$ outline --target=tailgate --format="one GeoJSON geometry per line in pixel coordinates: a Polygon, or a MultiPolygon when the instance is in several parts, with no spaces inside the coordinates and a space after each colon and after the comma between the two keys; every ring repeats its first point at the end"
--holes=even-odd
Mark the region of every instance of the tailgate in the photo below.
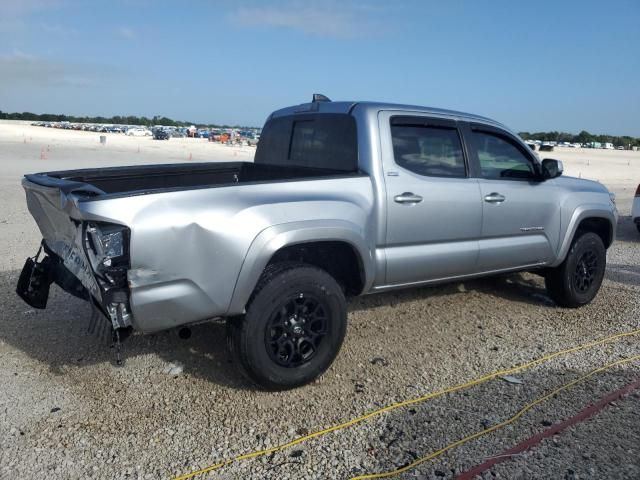
{"type": "Polygon", "coordinates": [[[35,220],[41,232],[47,247],[60,257],[65,266],[99,302],[102,302],[102,295],[84,248],[85,227],[76,204],[79,195],[93,195],[104,193],[90,185],[79,182],[72,182],[39,174],[25,176],[22,185],[25,190],[28,209],[35,220]]]}

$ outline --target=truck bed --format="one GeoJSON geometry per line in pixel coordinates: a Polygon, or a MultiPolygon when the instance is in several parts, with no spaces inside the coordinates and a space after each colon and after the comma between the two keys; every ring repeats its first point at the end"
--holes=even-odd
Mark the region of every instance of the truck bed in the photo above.
{"type": "Polygon", "coordinates": [[[215,162],[217,163],[170,164],[84,169],[41,173],[25,176],[29,181],[43,186],[56,187],[65,193],[80,192],[90,195],[144,194],[156,191],[210,187],[244,183],[248,183],[341,176],[359,175],[362,173],[322,168],[260,164],[249,162],[215,162]]]}

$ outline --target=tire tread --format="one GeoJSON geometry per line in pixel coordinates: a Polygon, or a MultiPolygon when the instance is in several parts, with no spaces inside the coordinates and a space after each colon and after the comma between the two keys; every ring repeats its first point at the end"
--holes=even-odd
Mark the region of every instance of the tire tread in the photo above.
{"type": "MultiPolygon", "coordinates": [[[[344,315],[346,319],[346,304],[343,293],[336,281],[325,271],[315,266],[298,262],[284,262],[269,265],[261,276],[247,304],[245,316],[235,317],[229,320],[227,325],[228,339],[228,345],[242,375],[254,384],[269,390],[281,390],[296,387],[309,382],[293,382],[288,385],[266,377],[264,366],[255,364],[251,355],[252,343],[256,341],[247,331],[250,327],[248,318],[256,314],[251,310],[261,299],[261,294],[267,286],[276,282],[285,287],[291,280],[291,276],[297,276],[303,271],[316,277],[318,283],[324,285],[335,294],[339,295],[339,302],[343,305],[344,315]]],[[[329,365],[314,373],[309,381],[321,374],[329,365]]],[[[338,354],[337,350],[330,361],[338,354]]],[[[341,338],[338,347],[342,342],[341,338]]]]}

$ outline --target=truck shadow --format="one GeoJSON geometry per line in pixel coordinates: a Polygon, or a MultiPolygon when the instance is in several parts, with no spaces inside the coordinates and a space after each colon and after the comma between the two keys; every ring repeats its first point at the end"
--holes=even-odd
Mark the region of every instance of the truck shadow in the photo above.
{"type": "Polygon", "coordinates": [[[406,289],[354,298],[349,302],[350,310],[357,311],[383,306],[389,306],[393,307],[398,304],[452,295],[462,295],[473,292],[496,297],[515,302],[525,303],[541,307],[555,307],[554,302],[547,296],[542,277],[529,274],[515,273],[492,276],[461,282],[450,283],[406,289]]]}
{"type": "Polygon", "coordinates": [[[631,242],[636,243],[640,242],[640,234],[630,215],[619,216],[616,232],[616,241],[625,242],[631,242]]]}
{"type": "MultiPolygon", "coordinates": [[[[46,365],[54,375],[64,375],[69,368],[81,368],[92,365],[114,363],[116,357],[107,328],[102,337],[88,332],[90,308],[86,302],[70,296],[54,285],[46,310],[36,310],[25,304],[13,291],[20,271],[0,272],[0,281],[5,297],[0,325],[0,340],[46,365]]],[[[147,335],[135,334],[124,342],[122,352],[125,362],[148,355],[156,355],[164,361],[160,364],[152,363],[158,374],[163,372],[169,375],[168,370],[174,365],[181,367],[185,372],[219,385],[238,390],[254,389],[234,364],[226,347],[226,327],[224,321],[213,321],[191,326],[191,338],[182,341],[174,330],[147,335]]],[[[461,291],[478,291],[484,294],[499,296],[510,300],[547,306],[549,301],[542,293],[539,282],[515,274],[468,282],[378,294],[349,300],[349,311],[372,309],[382,306],[390,306],[445,295],[465,295],[461,291]]]]}
{"type": "MultiPolygon", "coordinates": [[[[88,330],[91,311],[88,303],[67,294],[53,284],[47,308],[43,310],[36,310],[25,304],[14,292],[19,271],[0,272],[0,282],[4,296],[2,318],[0,322],[0,341],[5,343],[25,353],[30,357],[48,366],[51,373],[64,376],[66,368],[75,368],[98,364],[115,364],[116,357],[108,329],[101,336],[99,332],[91,334],[88,330]]],[[[127,360],[147,355],[158,355],[164,362],[156,367],[159,374],[173,365],[181,366],[186,373],[191,373],[204,378],[208,381],[235,389],[253,388],[240,374],[231,362],[226,349],[226,329],[224,323],[215,321],[192,326],[192,336],[187,340],[180,339],[174,330],[145,335],[134,334],[123,343],[122,354],[126,366],[127,360]]]]}
{"type": "MultiPolygon", "coordinates": [[[[634,286],[640,286],[640,267],[635,265],[618,263],[608,263],[605,278],[614,282],[634,286]]],[[[616,232],[616,243],[628,244],[622,248],[636,248],[640,241],[640,233],[632,220],[630,215],[620,216],[618,222],[616,232]]]]}
{"type": "Polygon", "coordinates": [[[635,265],[613,264],[608,264],[605,276],[605,278],[611,281],[633,286],[640,286],[640,267],[635,265]]]}
{"type": "MultiPolygon", "coordinates": [[[[0,284],[5,295],[0,324],[0,340],[25,353],[30,357],[48,366],[53,374],[64,375],[66,369],[99,364],[115,364],[115,353],[108,335],[102,338],[88,332],[90,308],[87,303],[68,295],[53,285],[47,310],[36,310],[23,303],[14,292],[19,270],[0,272],[0,284]]],[[[144,335],[136,334],[127,339],[123,346],[124,360],[149,355],[159,356],[163,362],[153,367],[160,373],[174,365],[182,367],[185,372],[219,385],[238,390],[254,390],[253,385],[242,376],[226,348],[226,327],[224,321],[212,321],[192,326],[189,340],[181,340],[174,330],[144,335]]],[[[545,293],[543,278],[525,273],[514,273],[461,282],[394,291],[349,299],[348,304],[349,311],[355,312],[385,307],[396,307],[410,302],[425,301],[445,296],[459,296],[462,302],[467,294],[477,294],[500,298],[510,302],[525,303],[544,308],[555,308],[554,304],[545,293]]],[[[610,264],[607,269],[607,278],[613,281],[640,286],[640,267],[629,265],[610,264]]]]}

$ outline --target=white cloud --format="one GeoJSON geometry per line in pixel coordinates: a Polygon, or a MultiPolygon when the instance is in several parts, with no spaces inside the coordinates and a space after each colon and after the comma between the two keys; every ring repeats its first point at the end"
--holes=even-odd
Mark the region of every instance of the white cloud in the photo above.
{"type": "Polygon", "coordinates": [[[229,17],[230,23],[243,27],[256,27],[289,29],[306,34],[325,37],[346,39],[364,36],[372,32],[370,20],[366,15],[367,10],[350,8],[345,5],[337,5],[332,2],[320,4],[313,2],[307,3],[289,2],[275,6],[243,6],[230,13],[229,17]]]}

